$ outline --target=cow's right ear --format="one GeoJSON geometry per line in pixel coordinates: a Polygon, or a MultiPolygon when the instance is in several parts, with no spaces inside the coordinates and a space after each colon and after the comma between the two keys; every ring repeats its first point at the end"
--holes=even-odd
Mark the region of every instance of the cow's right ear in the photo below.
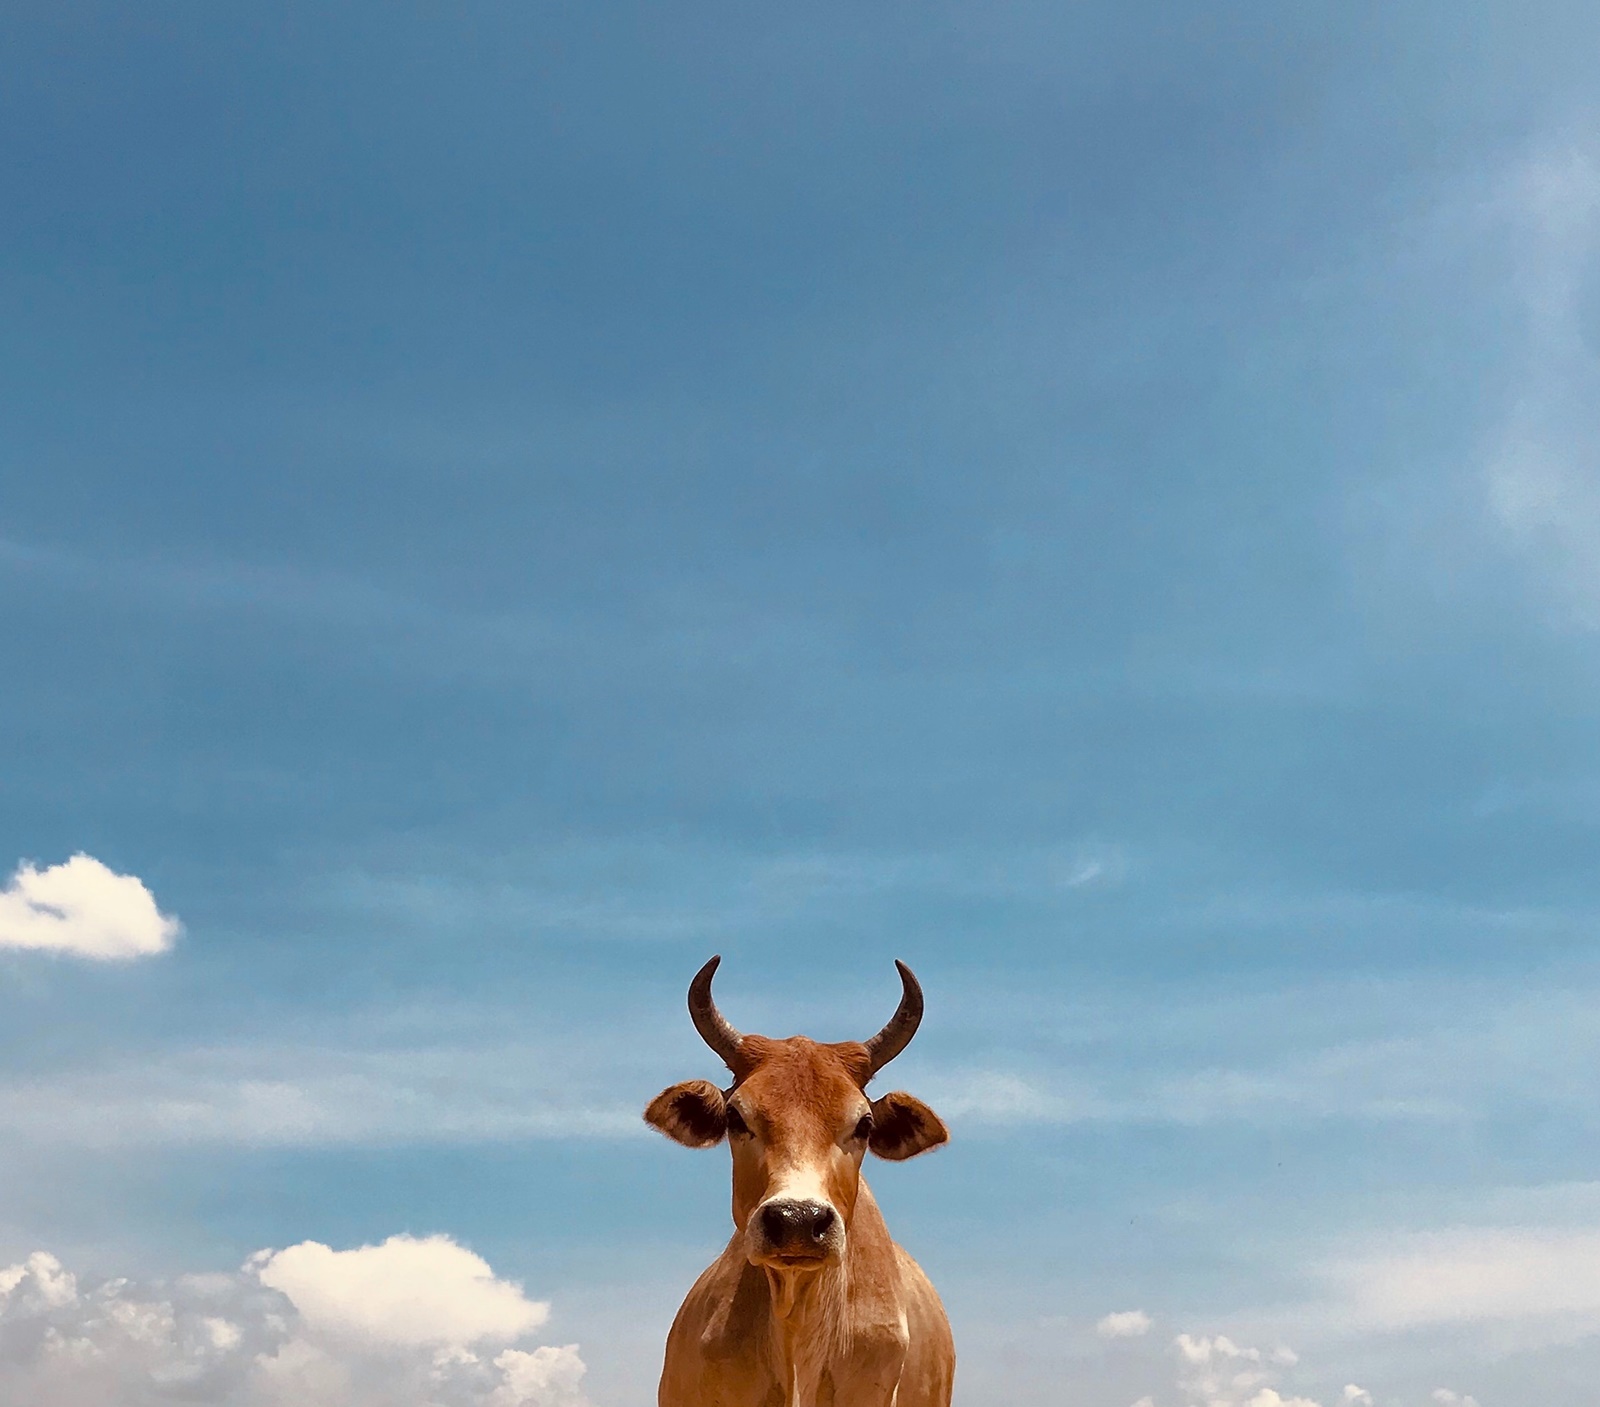
{"type": "Polygon", "coordinates": [[[653,1099],[644,1112],[645,1121],[675,1141],[691,1148],[713,1147],[725,1137],[727,1125],[726,1105],[721,1091],[708,1081],[694,1080],[671,1086],[653,1099]]]}
{"type": "Polygon", "coordinates": [[[873,1126],[868,1146],[876,1156],[895,1161],[907,1159],[949,1141],[949,1131],[942,1119],[925,1103],[902,1091],[893,1091],[872,1102],[873,1126]]]}

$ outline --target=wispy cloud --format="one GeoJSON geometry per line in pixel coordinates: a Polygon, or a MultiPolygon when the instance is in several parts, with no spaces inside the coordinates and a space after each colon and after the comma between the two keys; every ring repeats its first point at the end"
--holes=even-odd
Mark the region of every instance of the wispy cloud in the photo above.
{"type": "MultiPolygon", "coordinates": [[[[1374,993],[1351,994],[1335,984],[1276,994],[1268,1001],[1198,993],[1188,1002],[1169,998],[1160,1016],[1171,1028],[1110,1044],[1101,1030],[1085,1048],[1064,1047],[1050,1058],[961,1068],[935,1061],[927,1064],[918,1089],[958,1124],[998,1125],[1109,1123],[1189,1126],[1279,1126],[1334,1121],[1447,1126],[1478,1126],[1505,1114],[1539,1108],[1585,1120],[1600,1114],[1600,1096],[1581,1072],[1600,1059],[1600,1002],[1590,975],[1574,974],[1511,997],[1498,982],[1399,984],[1380,1021],[1357,1001],[1372,1002],[1374,993]],[[1283,1028],[1277,1018],[1284,1009],[1346,1013],[1369,1030],[1345,1031],[1336,1020],[1283,1028]],[[1232,1063],[1216,1059],[1219,1030],[1255,1032],[1232,1063]]],[[[1011,1012],[1006,1022],[1014,1037],[1043,1037],[1064,1018],[1011,1012]]],[[[1149,1010],[1120,1013],[1126,1031],[1139,1031],[1157,1018],[1149,1010]]]]}
{"type": "Polygon", "coordinates": [[[1600,247],[1600,167],[1589,150],[1571,148],[1538,156],[1517,170],[1507,184],[1503,205],[1518,248],[1516,272],[1526,325],[1519,380],[1508,415],[1487,453],[1485,489],[1491,514],[1534,575],[1543,578],[1569,619],[1589,629],[1600,627],[1600,354],[1585,334],[1582,317],[1585,283],[1595,276],[1600,247]]]}
{"type": "Polygon", "coordinates": [[[1030,847],[867,851],[733,847],[643,836],[573,838],[502,856],[408,853],[351,865],[320,880],[319,899],[357,913],[382,916],[386,922],[433,927],[500,923],[625,941],[757,933],[792,922],[830,917],[856,920],[897,902],[935,900],[1022,904],[1071,913],[1093,894],[1116,888],[1128,879],[1134,865],[1125,849],[1104,843],[1072,840],[1030,847]]]}
{"type": "MultiPolygon", "coordinates": [[[[1081,993],[1076,1005],[978,991],[929,1030],[907,1056],[906,1080],[960,1129],[1101,1124],[1199,1129],[1349,1123],[1469,1128],[1536,1109],[1580,1122],[1600,1115],[1600,1098],[1581,1072],[1600,1059],[1600,1001],[1592,974],[1572,969],[1511,996],[1495,980],[1414,981],[1352,987],[1334,980],[1256,993],[1209,986],[1143,1001],[1096,990],[1081,993]]],[[[649,1037],[620,1044],[544,1013],[531,1034],[525,997],[487,1007],[438,1005],[353,1011],[327,1020],[315,1041],[287,1040],[278,1031],[116,1057],[89,1054],[49,1073],[14,1072],[0,1089],[0,1122],[31,1146],[102,1147],[202,1144],[286,1147],[461,1144],[542,1138],[643,1136],[641,1102],[679,1069],[681,1055],[704,1059],[673,993],[673,1001],[630,1010],[625,1019],[649,1037]]],[[[788,996],[768,1006],[774,1028],[816,1030],[788,996]]],[[[760,1000],[737,1004],[747,1025],[765,1029],[760,1000]]],[[[823,1005],[834,1030],[843,1021],[836,997],[823,1005]]]]}
{"type": "Polygon", "coordinates": [[[42,1146],[97,1148],[197,1144],[294,1147],[460,1143],[549,1138],[643,1136],[637,1108],[610,1101],[572,1060],[557,1061],[552,1049],[507,1043],[464,1047],[361,1048],[274,1044],[192,1049],[110,1066],[98,1065],[31,1081],[12,1079],[0,1092],[0,1117],[16,1140],[42,1146]]]}
{"type": "Polygon", "coordinates": [[[571,619],[531,610],[470,611],[446,606],[358,576],[279,563],[229,559],[88,555],[71,549],[0,537],[0,571],[63,591],[107,598],[182,620],[278,619],[335,633],[351,659],[380,659],[388,670],[401,665],[426,675],[441,671],[478,678],[519,677],[548,664],[554,651],[572,665],[574,653],[595,639],[595,621],[574,632],[571,619]]]}

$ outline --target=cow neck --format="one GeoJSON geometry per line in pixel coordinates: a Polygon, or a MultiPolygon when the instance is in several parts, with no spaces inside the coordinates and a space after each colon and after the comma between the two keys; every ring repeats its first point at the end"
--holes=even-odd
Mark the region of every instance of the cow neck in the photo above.
{"type": "Polygon", "coordinates": [[[820,1380],[841,1345],[847,1322],[846,1308],[849,1272],[848,1255],[845,1262],[811,1271],[766,1269],[771,1301],[772,1344],[779,1381],[786,1385],[787,1401],[793,1407],[808,1407],[817,1400],[820,1380]]]}
{"type": "Polygon", "coordinates": [[[811,1270],[764,1268],[771,1297],[773,1323],[783,1332],[793,1331],[802,1335],[813,1329],[816,1317],[829,1311],[836,1301],[843,1299],[848,1272],[846,1264],[834,1264],[811,1270]]]}

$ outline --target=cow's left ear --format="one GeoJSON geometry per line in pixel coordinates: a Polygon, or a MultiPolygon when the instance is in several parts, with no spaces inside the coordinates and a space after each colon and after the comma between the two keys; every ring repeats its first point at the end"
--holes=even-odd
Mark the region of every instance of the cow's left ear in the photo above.
{"type": "Polygon", "coordinates": [[[873,1153],[885,1159],[899,1161],[915,1156],[948,1141],[949,1130],[940,1117],[927,1105],[904,1091],[892,1091],[873,1102],[873,1127],[868,1146],[873,1153]]]}
{"type": "Polygon", "coordinates": [[[726,1107],[722,1092],[704,1079],[672,1085],[653,1099],[644,1112],[645,1121],[675,1141],[692,1148],[706,1148],[718,1143],[726,1136],[726,1107]]]}

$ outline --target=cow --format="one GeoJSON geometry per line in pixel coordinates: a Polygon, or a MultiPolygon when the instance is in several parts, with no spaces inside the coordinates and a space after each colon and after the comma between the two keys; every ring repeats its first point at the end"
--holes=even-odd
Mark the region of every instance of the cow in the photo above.
{"type": "Polygon", "coordinates": [[[942,1303],[922,1270],[893,1239],[860,1171],[865,1152],[899,1162],[947,1142],[949,1130],[929,1106],[899,1090],[872,1100],[863,1092],[876,1073],[907,1046],[920,1022],[925,1004],[919,982],[898,960],[902,997],[890,1022],[869,1041],[820,1044],[800,1035],[781,1040],[739,1032],[720,1014],[710,990],[721,957],[713,956],[689,987],[688,1006],[696,1030],[733,1075],[727,1090],[700,1079],[670,1086],[648,1104],[645,1121],[680,1144],[699,1149],[730,1141],[734,1237],[689,1291],[668,1334],[658,1407],[949,1407],[955,1363],[954,1341],[942,1303]]]}

